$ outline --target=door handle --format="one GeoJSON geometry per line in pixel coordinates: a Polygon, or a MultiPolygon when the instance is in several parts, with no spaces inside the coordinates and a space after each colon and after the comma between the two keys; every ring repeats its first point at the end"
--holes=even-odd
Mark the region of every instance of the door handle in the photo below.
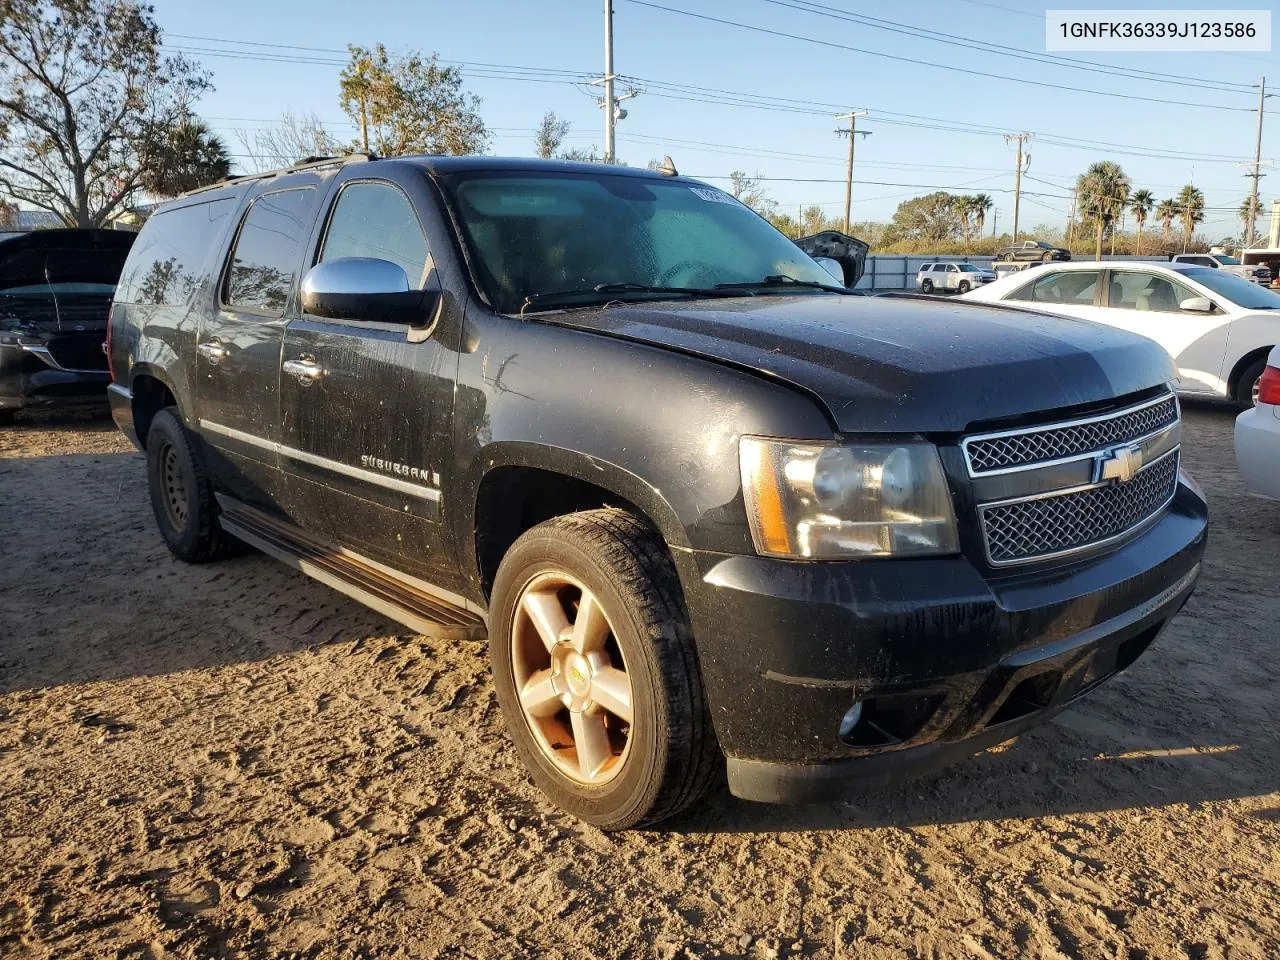
{"type": "Polygon", "coordinates": [[[220,341],[213,340],[206,342],[200,343],[197,348],[198,353],[205,358],[211,363],[215,364],[226,358],[230,354],[226,347],[222,345],[220,341]]]}
{"type": "Polygon", "coordinates": [[[323,378],[327,374],[325,368],[310,358],[305,356],[299,359],[287,360],[282,364],[282,371],[286,374],[294,377],[304,386],[309,385],[323,378]]]}

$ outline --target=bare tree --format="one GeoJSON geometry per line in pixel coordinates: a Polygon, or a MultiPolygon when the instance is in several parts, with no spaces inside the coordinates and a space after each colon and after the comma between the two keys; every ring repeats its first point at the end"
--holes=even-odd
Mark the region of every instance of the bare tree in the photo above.
{"type": "Polygon", "coordinates": [[[554,112],[548,111],[543,117],[535,135],[535,151],[538,158],[547,159],[554,157],[571,129],[571,122],[557,117],[554,112]]]}
{"type": "Polygon", "coordinates": [[[124,210],[141,187],[145,171],[159,160],[169,130],[190,119],[192,103],[210,86],[206,73],[182,57],[161,55],[161,34],[149,7],[124,0],[0,0],[0,184],[13,198],[54,214],[68,226],[99,227],[124,210]]]}
{"type": "Polygon", "coordinates": [[[255,130],[236,129],[235,135],[248,156],[246,166],[256,172],[285,167],[308,157],[342,154],[348,147],[329,134],[320,118],[314,113],[296,113],[285,111],[276,125],[255,130]]]}

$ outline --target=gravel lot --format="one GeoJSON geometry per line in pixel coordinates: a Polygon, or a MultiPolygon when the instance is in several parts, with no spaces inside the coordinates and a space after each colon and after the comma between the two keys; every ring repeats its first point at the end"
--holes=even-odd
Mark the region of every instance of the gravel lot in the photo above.
{"type": "Polygon", "coordinates": [[[1280,625],[1280,505],[1245,499],[1234,465],[1229,410],[1196,406],[1186,410],[1185,463],[1209,493],[1214,520],[1205,573],[1197,595],[1157,645],[1127,673],[1048,725],[941,775],[824,807],[773,808],[720,797],[664,830],[607,836],[554,811],[526,780],[503,732],[481,644],[423,639],[259,554],[199,568],[173,562],[152,527],[141,457],[102,419],[27,422],[0,432],[0,957],[125,957],[905,957],[1260,958],[1280,955],[1280,625]]]}

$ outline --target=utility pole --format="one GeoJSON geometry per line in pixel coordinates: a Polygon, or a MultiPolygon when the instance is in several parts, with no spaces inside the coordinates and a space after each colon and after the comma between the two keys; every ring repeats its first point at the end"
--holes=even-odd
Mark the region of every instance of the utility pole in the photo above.
{"type": "MultiPolygon", "coordinates": [[[[1015,244],[1018,240],[1021,179],[1024,166],[1024,156],[1023,149],[1024,143],[1033,136],[1029,133],[1022,133],[1018,134],[1009,134],[1004,137],[1006,143],[1015,142],[1017,147],[1015,174],[1015,181],[1013,221],[1013,233],[1012,240],[1015,244]]],[[[1029,165],[1030,156],[1028,153],[1026,158],[1029,165]]]]}
{"type": "Polygon", "coordinates": [[[620,102],[638,96],[638,91],[629,87],[627,93],[621,96],[615,96],[615,76],[613,62],[613,17],[612,0],[604,0],[604,76],[598,80],[592,81],[593,85],[603,84],[605,94],[598,102],[604,111],[604,164],[616,164],[615,133],[615,125],[618,120],[625,119],[627,112],[620,107],[620,102]]]}
{"type": "Polygon", "coordinates": [[[1074,226],[1079,196],[1078,184],[1073,194],[1073,198],[1069,214],[1065,233],[1066,239],[1066,246],[1069,251],[1073,240],[1074,226]]]}
{"type": "Polygon", "coordinates": [[[835,117],[837,121],[848,120],[849,126],[847,130],[841,128],[836,131],[838,135],[847,135],[849,139],[848,159],[844,208],[844,222],[843,229],[846,234],[850,232],[851,202],[856,136],[868,136],[871,131],[856,131],[856,117],[866,116],[867,111],[851,111],[835,117]]]}
{"type": "Polygon", "coordinates": [[[1264,108],[1266,94],[1265,75],[1260,81],[1260,93],[1258,107],[1255,143],[1255,154],[1250,175],[1253,181],[1249,205],[1249,217],[1246,226],[1246,235],[1245,248],[1253,247],[1255,238],[1255,225],[1259,210],[1259,180],[1261,176],[1261,154],[1264,108]]]}
{"type": "Polygon", "coordinates": [[[996,228],[998,221],[999,210],[998,207],[994,207],[992,213],[992,231],[991,235],[993,238],[997,236],[997,232],[996,228]]]}

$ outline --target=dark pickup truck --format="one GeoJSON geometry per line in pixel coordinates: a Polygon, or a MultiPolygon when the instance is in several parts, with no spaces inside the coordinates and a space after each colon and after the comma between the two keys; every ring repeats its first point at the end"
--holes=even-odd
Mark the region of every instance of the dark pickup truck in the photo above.
{"type": "Polygon", "coordinates": [[[1017,735],[1135,662],[1195,587],[1206,538],[1206,501],[1179,468],[1180,413],[1167,354],[1153,342],[1107,327],[974,303],[855,296],[822,265],[725,192],[681,176],[593,165],[501,159],[427,157],[328,161],[231,181],[175,200],[150,217],[124,269],[109,335],[114,417],[146,453],[154,517],[173,554],[189,562],[215,559],[243,540],[419,631],[447,638],[488,637],[495,687],[513,742],[535,780],[557,804],[606,829],[656,821],[689,807],[725,773],[736,796],[774,802],[840,797],[861,782],[928,770],[1017,735]]]}

